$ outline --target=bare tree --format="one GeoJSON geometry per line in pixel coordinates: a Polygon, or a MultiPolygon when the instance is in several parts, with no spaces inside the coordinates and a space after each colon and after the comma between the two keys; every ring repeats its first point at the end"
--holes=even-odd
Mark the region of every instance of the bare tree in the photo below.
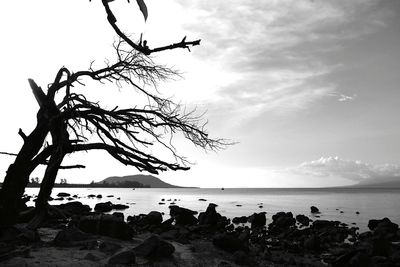
{"type": "MultiPolygon", "coordinates": [[[[0,226],[14,223],[17,217],[19,202],[29,181],[29,176],[40,163],[47,165],[36,204],[36,216],[30,223],[31,228],[38,227],[46,215],[48,207],[47,200],[50,195],[59,169],[80,168],[84,165],[61,166],[65,155],[80,151],[103,150],[123,164],[135,167],[140,171],[145,171],[156,174],[160,171],[171,170],[189,170],[187,160],[176,152],[171,140],[176,133],[180,133],[197,146],[207,150],[216,150],[229,144],[224,140],[212,138],[208,136],[202,116],[197,116],[194,111],[186,111],[184,107],[175,103],[170,99],[161,97],[157,91],[151,92],[139,84],[155,86],[160,82],[178,74],[174,70],[155,63],[150,55],[169,49],[189,48],[200,44],[200,40],[186,42],[186,37],[179,42],[169,45],[150,49],[148,42],[141,40],[134,42],[123,33],[116,24],[117,20],[110,8],[108,0],[102,0],[110,24],[120,39],[114,44],[116,60],[99,69],[93,69],[92,64],[88,70],[73,72],[65,67],[61,68],[45,93],[33,80],[29,79],[30,86],[39,106],[36,128],[27,136],[20,128],[19,134],[24,140],[23,145],[16,157],[15,161],[8,169],[0,194],[0,226]],[[148,104],[140,107],[106,109],[99,104],[89,100],[82,94],[77,93],[76,89],[83,84],[85,80],[93,80],[100,83],[109,82],[119,86],[128,85],[147,97],[148,104]],[[152,153],[148,148],[156,144],[161,145],[170,151],[176,160],[163,160],[152,153]],[[56,101],[56,95],[61,96],[62,100],[56,101]],[[51,142],[46,142],[47,135],[51,137],[51,142]]],[[[147,9],[143,1],[137,0],[143,14],[147,19],[147,9]]]]}

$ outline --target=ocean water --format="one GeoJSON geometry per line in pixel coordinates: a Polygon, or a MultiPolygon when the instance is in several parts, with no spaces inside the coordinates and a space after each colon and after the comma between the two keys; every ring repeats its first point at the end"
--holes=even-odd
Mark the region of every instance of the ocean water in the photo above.
{"type": "MultiPolygon", "coordinates": [[[[145,214],[154,210],[165,213],[164,219],[169,218],[169,211],[168,206],[173,202],[177,205],[201,212],[205,210],[210,202],[218,205],[217,211],[228,218],[239,216],[248,216],[256,212],[266,212],[267,224],[272,221],[271,216],[280,211],[291,211],[294,215],[303,214],[313,219],[317,219],[310,211],[310,206],[314,205],[320,209],[319,219],[337,220],[358,226],[362,232],[368,230],[367,226],[369,219],[379,219],[387,217],[400,225],[400,189],[359,189],[355,188],[349,189],[267,189],[263,188],[249,189],[245,188],[212,189],[168,188],[164,189],[148,188],[138,188],[134,190],[129,188],[54,188],[52,195],[54,198],[60,192],[66,192],[72,195],[77,194],[81,202],[88,205],[92,208],[99,202],[110,201],[115,204],[119,203],[128,205],[130,207],[122,212],[127,216],[132,215],[145,214]],[[101,194],[103,199],[87,198],[88,194],[101,194]],[[206,201],[199,201],[199,199],[206,199],[206,201]],[[113,194],[115,197],[106,197],[113,194]],[[356,214],[357,210],[361,214],[356,214]]],[[[39,188],[27,188],[25,193],[35,196],[38,192],[39,188]]],[[[51,201],[50,204],[61,204],[69,201],[51,201]]],[[[28,205],[35,205],[31,200],[28,205]]]]}

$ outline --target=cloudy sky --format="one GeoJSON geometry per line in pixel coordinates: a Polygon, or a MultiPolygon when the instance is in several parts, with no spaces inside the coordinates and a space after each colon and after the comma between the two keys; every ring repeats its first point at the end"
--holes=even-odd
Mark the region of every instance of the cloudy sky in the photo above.
{"type": "MultiPolygon", "coordinates": [[[[118,24],[136,39],[142,31],[150,46],[164,45],[181,40],[186,35],[190,39],[202,39],[201,46],[193,48],[191,53],[181,50],[166,52],[155,57],[155,61],[178,68],[185,78],[159,85],[163,96],[172,96],[177,101],[207,112],[208,126],[211,135],[235,140],[237,144],[217,153],[205,153],[177,139],[178,150],[195,164],[189,172],[164,172],[159,177],[171,183],[189,186],[218,187],[308,187],[352,184],[367,179],[382,179],[400,176],[400,50],[400,0],[267,0],[263,1],[241,0],[222,1],[148,0],[149,17],[146,25],[135,3],[119,0],[110,4],[118,17],[118,24]]],[[[26,78],[32,78],[43,87],[52,81],[57,70],[64,65],[76,71],[87,69],[92,59],[101,64],[105,58],[113,58],[112,43],[115,36],[105,19],[105,13],[100,1],[25,1],[8,1],[3,4],[0,19],[2,41],[0,45],[0,112],[2,126],[0,151],[17,152],[22,142],[17,134],[19,127],[29,133],[34,126],[37,107],[26,78]]],[[[60,172],[59,178],[67,178],[69,182],[84,182],[97,181],[111,175],[137,174],[135,169],[122,166],[101,152],[68,157],[68,163],[86,163],[87,169],[60,172]]],[[[115,102],[134,103],[135,93],[128,89],[118,90],[114,87],[97,90],[87,86],[87,94],[105,102],[112,98],[115,102]]],[[[13,157],[0,156],[0,169],[3,176],[13,157]]]]}

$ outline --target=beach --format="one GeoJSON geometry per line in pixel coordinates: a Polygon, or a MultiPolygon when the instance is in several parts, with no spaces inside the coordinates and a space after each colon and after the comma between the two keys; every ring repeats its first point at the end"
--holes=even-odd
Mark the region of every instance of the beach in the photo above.
{"type": "MultiPolygon", "coordinates": [[[[312,189],[307,191],[283,190],[256,190],[220,189],[135,189],[113,190],[113,195],[107,190],[75,190],[68,193],[66,188],[53,190],[54,199],[46,222],[36,231],[30,231],[24,227],[33,215],[33,208],[27,208],[20,218],[20,224],[7,229],[2,229],[0,241],[1,261],[2,266],[223,266],[398,266],[400,257],[400,235],[393,210],[398,204],[388,200],[374,206],[387,205],[387,217],[370,217],[362,224],[366,214],[362,206],[356,207],[343,203],[347,194],[360,201],[364,198],[375,201],[382,198],[381,193],[394,198],[398,196],[395,190],[378,193],[371,192],[357,193],[353,191],[341,194],[312,189]],[[365,226],[362,230],[355,222],[347,223],[340,218],[354,220],[365,226]],[[328,205],[330,198],[339,200],[333,205],[328,205]],[[317,196],[312,204],[303,199],[314,200],[309,196],[317,196]]],[[[373,205],[365,199],[364,206],[373,205]]]]}

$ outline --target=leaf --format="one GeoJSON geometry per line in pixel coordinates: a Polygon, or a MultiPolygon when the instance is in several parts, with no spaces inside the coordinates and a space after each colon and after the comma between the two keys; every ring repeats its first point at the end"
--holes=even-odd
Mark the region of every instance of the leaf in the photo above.
{"type": "Polygon", "coordinates": [[[144,17],[145,21],[147,20],[148,14],[147,7],[144,1],[145,0],[136,0],[138,5],[139,5],[139,7],[144,17]]]}

